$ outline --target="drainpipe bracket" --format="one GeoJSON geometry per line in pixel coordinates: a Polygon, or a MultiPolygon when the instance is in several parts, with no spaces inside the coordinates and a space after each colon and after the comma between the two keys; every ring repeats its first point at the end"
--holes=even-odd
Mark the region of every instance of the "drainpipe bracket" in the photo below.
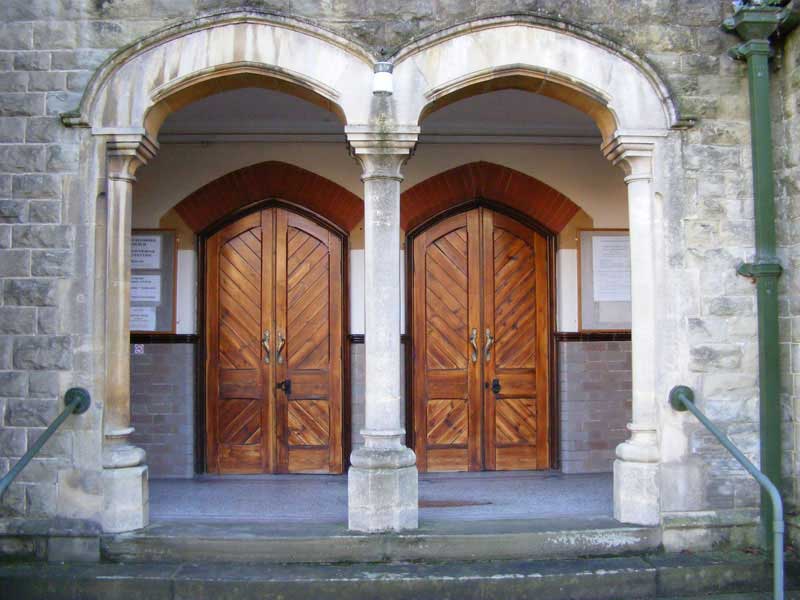
{"type": "Polygon", "coordinates": [[[780,264],[776,262],[761,262],[757,263],[742,263],[737,269],[737,274],[756,280],[763,277],[769,277],[776,278],[780,276],[783,270],[780,264]]]}
{"type": "Polygon", "coordinates": [[[768,39],[751,39],[740,44],[728,50],[728,55],[735,60],[746,60],[750,56],[759,54],[766,55],[770,58],[774,57],[775,53],[768,39]]]}

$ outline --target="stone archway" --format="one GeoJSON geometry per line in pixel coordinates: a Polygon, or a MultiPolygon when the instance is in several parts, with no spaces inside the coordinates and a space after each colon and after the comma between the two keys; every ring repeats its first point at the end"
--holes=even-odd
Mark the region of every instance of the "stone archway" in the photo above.
{"type": "Polygon", "coordinates": [[[105,268],[105,277],[96,278],[94,302],[106,312],[96,337],[104,365],[96,378],[95,393],[103,404],[103,530],[113,532],[142,528],[149,521],[147,479],[144,451],[130,444],[130,389],[129,316],[131,203],[136,170],[158,153],[157,132],[167,115],[187,104],[217,92],[240,87],[262,87],[286,92],[327,108],[344,123],[368,121],[370,96],[358,92],[371,87],[374,57],[349,41],[308,24],[282,17],[261,17],[245,13],[229,13],[158,31],[111,58],[96,73],[84,95],[77,113],[65,116],[66,124],[90,127],[94,146],[88,153],[94,163],[87,166],[87,173],[105,174],[106,217],[97,230],[97,248],[101,258],[97,264],[105,268]]]}
{"type": "Polygon", "coordinates": [[[417,124],[438,107],[469,96],[499,89],[515,88],[539,93],[567,103],[589,115],[601,130],[603,155],[623,169],[628,187],[632,277],[635,283],[632,301],[633,407],[630,439],[618,446],[614,472],[614,513],[618,520],[655,526],[660,520],[658,409],[659,381],[656,373],[662,342],[658,328],[660,303],[659,274],[664,257],[658,254],[661,237],[654,175],[661,168],[653,159],[669,162],[674,146],[667,141],[670,128],[682,126],[676,106],[654,69],[641,58],[595,33],[562,24],[557,29],[549,22],[531,17],[499,17],[478,21],[437,32],[400,50],[395,57],[394,81],[399,94],[397,121],[417,124]]]}
{"type": "Polygon", "coordinates": [[[555,97],[588,113],[601,128],[604,154],[625,171],[629,194],[633,275],[637,282],[633,303],[634,392],[632,438],[618,448],[615,469],[615,514],[622,521],[657,524],[659,516],[656,366],[660,339],[656,328],[659,261],[653,174],[677,147],[666,143],[669,129],[681,123],[666,88],[646,61],[596,34],[570,25],[529,17],[488,18],[447,29],[413,42],[391,58],[391,64],[376,65],[376,58],[351,42],[309,24],[282,17],[230,12],[167,28],[115,55],[98,71],[86,91],[77,114],[64,117],[67,124],[89,126],[94,138],[87,152],[86,189],[94,176],[105,182],[106,220],[97,227],[97,265],[105,269],[105,277],[96,277],[94,303],[106,313],[97,326],[97,353],[103,357],[94,390],[104,405],[103,444],[104,530],[133,530],[147,523],[147,475],[143,451],[130,445],[129,357],[128,353],[130,212],[135,171],[157,153],[156,134],[165,117],[177,108],[218,91],[249,85],[281,90],[327,107],[343,121],[351,151],[362,166],[364,180],[366,283],[372,301],[366,311],[367,340],[365,449],[352,457],[349,502],[350,526],[355,529],[377,531],[417,527],[417,488],[413,454],[404,445],[400,417],[399,288],[400,184],[403,166],[417,142],[420,118],[451,101],[488,90],[515,87],[555,97]],[[384,83],[393,67],[393,96],[384,83]],[[373,71],[383,77],[373,96],[373,71]]]}

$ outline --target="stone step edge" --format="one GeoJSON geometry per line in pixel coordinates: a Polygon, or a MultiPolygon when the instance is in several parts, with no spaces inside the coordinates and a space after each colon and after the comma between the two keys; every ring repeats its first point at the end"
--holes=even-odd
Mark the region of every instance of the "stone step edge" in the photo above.
{"type": "Polygon", "coordinates": [[[101,537],[101,554],[105,560],[123,562],[212,560],[223,555],[228,562],[304,563],[375,563],[393,561],[419,561],[508,560],[574,558],[589,556],[614,556],[653,552],[661,548],[661,531],[657,528],[635,527],[621,527],[589,530],[542,531],[502,533],[430,533],[371,535],[344,535],[301,537],[235,537],[191,535],[161,536],[144,533],[123,534],[101,537]]]}
{"type": "MultiPolygon", "coordinates": [[[[46,591],[56,588],[62,593],[87,589],[120,593],[122,598],[144,584],[152,592],[147,598],[170,598],[179,593],[183,597],[211,597],[232,586],[255,597],[277,592],[286,600],[314,597],[319,599],[371,597],[379,591],[413,593],[415,598],[458,597],[464,600],[509,597],[533,592],[552,600],[563,598],[675,598],[713,593],[769,591],[771,585],[770,568],[761,558],[729,553],[725,555],[656,555],[633,557],[523,561],[486,561],[479,563],[348,565],[248,565],[224,563],[193,564],[181,563],[134,564],[0,564],[0,590],[14,593],[8,597],[47,598],[46,591]],[[357,596],[365,593],[366,583],[370,583],[368,596],[357,596]]],[[[798,579],[790,576],[788,589],[798,590],[798,579]]]]}

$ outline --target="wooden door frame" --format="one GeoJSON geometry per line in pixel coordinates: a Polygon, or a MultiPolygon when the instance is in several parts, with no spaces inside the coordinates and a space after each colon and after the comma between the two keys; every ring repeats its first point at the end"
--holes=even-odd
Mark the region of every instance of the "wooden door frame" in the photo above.
{"type": "Polygon", "coordinates": [[[340,238],[342,249],[342,388],[341,408],[342,456],[343,472],[347,471],[351,449],[351,393],[350,360],[351,342],[349,334],[349,233],[331,221],[300,205],[277,198],[270,197],[244,206],[222,217],[198,233],[196,239],[197,261],[197,346],[195,370],[194,465],[195,475],[208,473],[207,467],[206,426],[207,422],[206,373],[206,308],[205,304],[206,290],[207,244],[209,238],[228,225],[250,214],[270,208],[281,208],[307,218],[340,238]]]}
{"type": "Polygon", "coordinates": [[[480,208],[487,208],[511,218],[528,227],[545,238],[547,245],[549,322],[548,327],[548,350],[550,354],[548,380],[549,408],[549,448],[550,470],[560,469],[560,417],[558,395],[558,374],[559,370],[556,319],[556,259],[558,247],[558,234],[529,216],[507,205],[486,198],[478,197],[450,207],[434,215],[407,232],[406,237],[406,332],[403,336],[409,341],[405,345],[405,397],[406,444],[410,449],[415,447],[415,432],[413,382],[413,364],[414,340],[409,332],[413,330],[413,278],[414,260],[413,243],[421,233],[438,223],[454,215],[480,208]]]}

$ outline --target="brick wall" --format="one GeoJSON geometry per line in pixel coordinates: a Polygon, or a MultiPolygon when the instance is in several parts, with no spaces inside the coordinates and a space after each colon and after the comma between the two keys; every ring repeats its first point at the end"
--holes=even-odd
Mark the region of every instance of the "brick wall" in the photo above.
{"type": "Polygon", "coordinates": [[[562,472],[570,473],[606,472],[612,470],[615,447],[629,437],[626,426],[631,420],[631,342],[606,342],[561,342],[558,349],[559,355],[560,451],[562,472]]]}
{"type": "Polygon", "coordinates": [[[132,422],[135,432],[131,437],[131,442],[145,449],[151,478],[191,478],[194,473],[195,346],[191,344],[156,344],[142,344],[143,354],[136,354],[131,345],[131,404],[132,422]]]}

